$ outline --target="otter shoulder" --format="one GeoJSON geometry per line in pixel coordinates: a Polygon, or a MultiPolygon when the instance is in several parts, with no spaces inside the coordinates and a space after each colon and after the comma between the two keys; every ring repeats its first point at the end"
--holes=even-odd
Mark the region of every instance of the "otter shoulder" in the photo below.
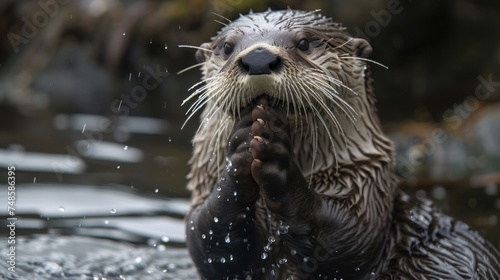
{"type": "Polygon", "coordinates": [[[469,226],[442,213],[430,200],[423,198],[414,199],[400,190],[395,199],[393,215],[393,229],[385,269],[378,279],[412,279],[416,275],[434,277],[441,279],[500,279],[500,270],[499,255],[495,248],[476,232],[470,229],[469,226]]]}

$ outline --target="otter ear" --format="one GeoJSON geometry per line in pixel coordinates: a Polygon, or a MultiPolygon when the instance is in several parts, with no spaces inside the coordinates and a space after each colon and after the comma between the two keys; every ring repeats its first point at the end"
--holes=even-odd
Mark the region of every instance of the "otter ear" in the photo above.
{"type": "Polygon", "coordinates": [[[356,49],[356,55],[359,57],[366,58],[370,56],[372,52],[372,48],[370,44],[365,39],[357,38],[353,38],[352,43],[353,41],[354,46],[356,49]]]}
{"type": "Polygon", "coordinates": [[[211,48],[210,43],[205,42],[199,47],[203,49],[198,49],[195,55],[196,58],[199,63],[202,63],[208,60],[210,53],[208,50],[211,48]],[[205,49],[207,50],[204,50],[205,49]]]}

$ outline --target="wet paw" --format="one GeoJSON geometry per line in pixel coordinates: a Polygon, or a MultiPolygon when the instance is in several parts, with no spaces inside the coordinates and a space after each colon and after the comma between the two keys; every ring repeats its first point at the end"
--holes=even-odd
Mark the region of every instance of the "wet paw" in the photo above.
{"type": "Polygon", "coordinates": [[[268,100],[264,97],[259,99],[252,111],[252,133],[253,137],[250,143],[250,148],[253,159],[251,167],[251,171],[253,178],[257,184],[263,188],[266,204],[270,208],[279,208],[286,192],[286,187],[289,182],[290,171],[294,165],[293,162],[289,127],[284,114],[280,110],[269,106],[268,100]]]}
{"type": "Polygon", "coordinates": [[[252,176],[251,171],[251,167],[253,159],[250,149],[250,143],[252,139],[252,108],[246,108],[241,113],[241,118],[236,122],[232,131],[229,137],[228,153],[224,169],[222,176],[226,182],[225,183],[228,192],[237,193],[241,200],[241,202],[250,203],[254,202],[258,196],[259,188],[252,176]]]}

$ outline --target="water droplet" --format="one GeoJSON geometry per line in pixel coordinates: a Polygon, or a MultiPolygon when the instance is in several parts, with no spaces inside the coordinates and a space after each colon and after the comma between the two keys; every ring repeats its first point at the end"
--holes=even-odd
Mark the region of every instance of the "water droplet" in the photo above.
{"type": "Polygon", "coordinates": [[[158,193],[159,191],[159,189],[155,189],[155,191],[153,192],[158,193]]]}
{"type": "Polygon", "coordinates": [[[191,226],[190,229],[193,230],[196,228],[193,226],[191,226]]]}
{"type": "Polygon", "coordinates": [[[129,73],[129,76],[128,81],[132,81],[131,80],[132,73],[129,73]]]}
{"type": "Polygon", "coordinates": [[[280,233],[278,234],[287,234],[289,230],[289,226],[287,225],[283,225],[285,226],[279,226],[278,232],[280,233]]]}
{"type": "Polygon", "coordinates": [[[106,220],[104,222],[106,225],[110,223],[108,222],[110,221],[106,220]]]}
{"type": "Polygon", "coordinates": [[[225,158],[226,164],[226,172],[228,172],[229,173],[231,169],[232,165],[232,161],[227,157],[225,158]]]}
{"type": "Polygon", "coordinates": [[[261,255],[261,259],[267,259],[268,255],[267,253],[262,253],[261,255]]]}
{"type": "Polygon", "coordinates": [[[219,185],[216,189],[217,191],[221,191],[221,187],[219,185]]]}
{"type": "Polygon", "coordinates": [[[172,140],[170,136],[168,139],[168,142],[172,142],[172,140]]]}
{"type": "Polygon", "coordinates": [[[223,256],[220,260],[221,263],[225,263],[226,261],[224,257],[223,256]]]}
{"type": "Polygon", "coordinates": [[[124,150],[128,150],[128,146],[124,146],[123,150],[124,148],[124,150]]]}
{"type": "Polygon", "coordinates": [[[232,253],[229,258],[230,258],[230,261],[234,261],[232,260],[234,259],[232,253]]]}
{"type": "Polygon", "coordinates": [[[355,267],[355,271],[358,272],[361,270],[358,266],[356,269],[355,267]]]}
{"type": "Polygon", "coordinates": [[[217,222],[219,221],[217,217],[214,217],[213,220],[215,223],[219,223],[217,222]]]}
{"type": "Polygon", "coordinates": [[[227,234],[225,238],[225,243],[230,243],[231,242],[229,234],[227,234]]]}
{"type": "Polygon", "coordinates": [[[169,237],[167,236],[162,236],[161,239],[161,241],[165,243],[169,242],[169,237]]]}
{"type": "Polygon", "coordinates": [[[120,166],[118,164],[117,169],[120,169],[120,166]]]}
{"type": "Polygon", "coordinates": [[[268,240],[270,243],[274,243],[276,240],[274,236],[270,236],[268,239],[268,240]]]}
{"type": "Polygon", "coordinates": [[[162,252],[166,250],[166,246],[162,244],[158,244],[160,245],[156,246],[157,251],[161,251],[162,252]]]}
{"type": "Polygon", "coordinates": [[[264,251],[269,252],[272,248],[268,243],[264,248],[264,251]]]}
{"type": "Polygon", "coordinates": [[[234,191],[233,196],[237,197],[235,196],[237,196],[237,191],[234,191]]]}
{"type": "Polygon", "coordinates": [[[204,234],[201,235],[202,239],[206,239],[206,235],[204,234]]]}
{"type": "Polygon", "coordinates": [[[212,263],[213,260],[210,258],[208,258],[207,261],[208,263],[212,263]]]}
{"type": "Polygon", "coordinates": [[[152,44],[152,37],[150,40],[150,44],[152,44]]]}
{"type": "Polygon", "coordinates": [[[165,50],[168,49],[167,43],[165,43],[165,48],[164,46],[165,50]]]}
{"type": "Polygon", "coordinates": [[[213,231],[211,230],[209,230],[209,234],[212,235],[213,233],[213,231]]]}
{"type": "Polygon", "coordinates": [[[59,209],[60,212],[64,212],[65,210],[66,209],[62,206],[60,206],[59,209]]]}
{"type": "Polygon", "coordinates": [[[34,177],[33,182],[34,183],[36,183],[36,177],[34,177]]]}
{"type": "Polygon", "coordinates": [[[142,257],[136,257],[135,260],[136,263],[141,263],[142,261],[142,257]]]}
{"type": "Polygon", "coordinates": [[[279,264],[283,264],[287,263],[287,260],[288,259],[284,258],[279,260],[279,264]]]}
{"type": "Polygon", "coordinates": [[[113,214],[114,214],[118,211],[117,210],[113,208],[109,211],[113,214]]]}

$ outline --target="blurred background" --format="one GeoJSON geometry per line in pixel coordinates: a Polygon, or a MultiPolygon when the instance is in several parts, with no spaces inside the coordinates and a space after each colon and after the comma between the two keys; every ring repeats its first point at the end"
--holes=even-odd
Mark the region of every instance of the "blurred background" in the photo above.
{"type": "MultiPolygon", "coordinates": [[[[79,204],[79,199],[67,200],[80,194],[71,190],[85,190],[98,196],[102,190],[123,191],[164,201],[171,199],[182,202],[181,210],[166,211],[179,219],[185,211],[189,194],[185,188],[192,137],[198,121],[193,118],[181,131],[188,105],[181,106],[182,100],[188,96],[188,88],[201,78],[197,68],[181,74],[177,72],[196,63],[194,56],[195,50],[177,47],[184,44],[197,46],[206,41],[221,28],[217,14],[232,19],[243,13],[285,8],[316,10],[344,25],[351,34],[369,40],[374,50],[372,59],[388,66],[389,70],[371,65],[381,121],[396,145],[398,165],[395,170],[403,180],[402,187],[410,192],[435,199],[446,212],[466,221],[500,248],[500,193],[500,35],[500,1],[492,1],[330,0],[303,1],[295,0],[142,0],[42,0],[38,1],[2,0],[0,4],[0,165],[0,185],[7,182],[7,166],[14,164],[19,192],[18,203],[29,207],[19,207],[18,214],[39,218],[68,216],[73,204],[79,204]],[[38,195],[50,193],[42,199],[38,195]]],[[[109,203],[103,195],[102,201],[85,200],[85,206],[71,216],[77,221],[92,209],[109,203]]],[[[45,232],[46,223],[20,227],[26,233],[45,232]]],[[[122,203],[116,214],[124,213],[132,203],[122,203]]],[[[97,216],[109,216],[111,207],[106,206],[97,216]]],[[[69,230],[73,225],[49,226],[69,230]]],[[[164,212],[163,204],[152,211],[164,212]]],[[[119,194],[109,195],[118,201],[119,194]]]]}

